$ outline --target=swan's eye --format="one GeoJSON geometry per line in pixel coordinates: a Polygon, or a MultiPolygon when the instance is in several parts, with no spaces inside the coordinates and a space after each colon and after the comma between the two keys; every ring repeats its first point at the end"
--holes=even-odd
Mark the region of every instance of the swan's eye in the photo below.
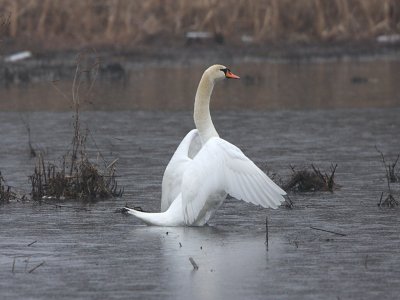
{"type": "Polygon", "coordinates": [[[228,73],[226,72],[230,70],[226,68],[224,69],[219,69],[223,72],[224,72],[225,75],[228,73]]]}

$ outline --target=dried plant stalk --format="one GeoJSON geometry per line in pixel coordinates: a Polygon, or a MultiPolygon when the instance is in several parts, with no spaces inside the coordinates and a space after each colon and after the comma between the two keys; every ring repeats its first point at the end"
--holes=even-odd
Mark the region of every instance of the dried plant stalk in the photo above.
{"type": "Polygon", "coordinates": [[[80,119],[81,93],[80,89],[83,84],[82,80],[82,74],[93,73],[92,79],[87,85],[87,91],[83,96],[89,95],[94,83],[97,74],[98,62],[90,65],[88,70],[82,70],[82,62],[83,56],[79,55],[72,88],[72,102],[74,109],[74,114],[73,123],[74,133],[71,144],[71,150],[64,155],[59,166],[45,161],[42,154],[39,154],[34,172],[30,177],[32,188],[31,196],[35,200],[40,200],[47,197],[59,199],[73,199],[77,200],[90,201],[112,197],[118,197],[122,195],[123,190],[119,188],[116,179],[116,171],[115,166],[116,160],[109,164],[103,159],[103,167],[91,161],[86,147],[88,131],[82,132],[81,128],[80,119]]]}
{"type": "Polygon", "coordinates": [[[383,199],[384,192],[381,193],[380,202],[379,200],[378,206],[381,207],[386,207],[393,208],[399,206],[399,201],[394,197],[391,186],[391,183],[394,183],[400,181],[399,171],[395,168],[399,160],[400,156],[400,153],[397,157],[393,164],[391,163],[387,164],[386,161],[384,154],[379,150],[377,146],[375,146],[376,150],[380,154],[383,166],[384,166],[388,191],[387,196],[383,199]]]}

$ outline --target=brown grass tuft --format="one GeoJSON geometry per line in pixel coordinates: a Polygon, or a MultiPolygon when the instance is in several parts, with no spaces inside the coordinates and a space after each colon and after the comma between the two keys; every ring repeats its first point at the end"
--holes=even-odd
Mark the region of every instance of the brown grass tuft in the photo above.
{"type": "Polygon", "coordinates": [[[330,169],[330,173],[322,173],[318,168],[311,164],[311,169],[304,168],[300,170],[296,170],[295,167],[291,167],[292,169],[292,173],[291,177],[288,182],[283,185],[283,189],[286,191],[303,192],[328,191],[332,192],[338,187],[334,180],[335,173],[337,166],[332,164],[330,169]]]}
{"type": "Polygon", "coordinates": [[[114,165],[104,168],[102,168],[98,165],[91,162],[84,151],[78,157],[74,158],[65,156],[61,168],[54,164],[44,161],[42,155],[39,156],[34,172],[30,179],[32,187],[31,195],[34,200],[41,200],[46,198],[63,199],[69,199],[87,201],[93,201],[113,197],[118,197],[122,196],[123,190],[119,189],[116,180],[115,168],[114,165]],[[67,159],[72,162],[68,167],[67,159]]]}

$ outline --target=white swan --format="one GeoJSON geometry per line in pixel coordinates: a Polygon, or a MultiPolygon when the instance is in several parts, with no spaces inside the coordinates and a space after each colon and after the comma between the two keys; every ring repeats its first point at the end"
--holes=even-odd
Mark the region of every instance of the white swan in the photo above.
{"type": "Polygon", "coordinates": [[[201,79],[195,96],[194,113],[194,121],[197,129],[190,131],[181,142],[166,168],[163,178],[162,187],[161,213],[147,213],[125,207],[125,211],[137,217],[149,225],[166,226],[201,226],[206,224],[223,202],[228,194],[238,199],[265,207],[277,208],[285,199],[281,196],[287,194],[277,185],[234,145],[220,138],[212,122],[209,108],[210,98],[215,82],[227,78],[239,78],[223,65],[213,65],[206,70],[201,79]]]}

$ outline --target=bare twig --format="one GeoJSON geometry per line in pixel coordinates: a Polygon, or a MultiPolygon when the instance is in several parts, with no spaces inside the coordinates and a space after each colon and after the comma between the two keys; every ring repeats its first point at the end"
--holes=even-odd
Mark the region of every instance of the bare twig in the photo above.
{"type": "Polygon", "coordinates": [[[117,158],[115,159],[105,168],[108,169],[114,166],[115,164],[119,159],[120,158],[117,158]]]}
{"type": "Polygon", "coordinates": [[[285,196],[285,202],[284,207],[289,208],[287,209],[292,209],[294,207],[294,203],[293,202],[287,193],[285,196]]]}
{"type": "Polygon", "coordinates": [[[192,265],[194,270],[198,270],[199,268],[199,267],[192,257],[189,257],[189,260],[192,265]]]}
{"type": "Polygon", "coordinates": [[[15,258],[14,256],[12,267],[12,273],[14,273],[15,267],[16,256],[15,258]]]}
{"type": "Polygon", "coordinates": [[[45,261],[42,262],[28,271],[28,273],[32,273],[33,272],[38,268],[45,264],[45,261]]]}
{"type": "Polygon", "coordinates": [[[27,245],[29,247],[38,242],[36,240],[32,242],[27,245]]]}
{"type": "Polygon", "coordinates": [[[377,147],[376,145],[375,147],[376,151],[380,154],[384,168],[385,168],[385,173],[387,180],[387,185],[390,195],[391,193],[391,189],[389,175],[389,171],[386,163],[385,158],[383,154],[377,147]]]}
{"type": "Polygon", "coordinates": [[[378,204],[379,207],[383,205],[382,204],[383,196],[384,192],[382,192],[380,198],[380,200],[378,204]]]}
{"type": "Polygon", "coordinates": [[[266,215],[266,238],[265,242],[267,250],[268,251],[269,249],[269,237],[268,222],[268,218],[266,215]]]}
{"type": "Polygon", "coordinates": [[[310,227],[310,228],[316,230],[330,233],[341,236],[346,236],[346,234],[335,232],[330,230],[326,230],[324,229],[318,228],[311,226],[310,227]]]}
{"type": "Polygon", "coordinates": [[[31,130],[30,125],[28,120],[25,120],[21,115],[21,119],[24,124],[28,134],[28,142],[29,152],[31,157],[36,157],[37,155],[36,151],[32,145],[31,134],[31,130]]]}

